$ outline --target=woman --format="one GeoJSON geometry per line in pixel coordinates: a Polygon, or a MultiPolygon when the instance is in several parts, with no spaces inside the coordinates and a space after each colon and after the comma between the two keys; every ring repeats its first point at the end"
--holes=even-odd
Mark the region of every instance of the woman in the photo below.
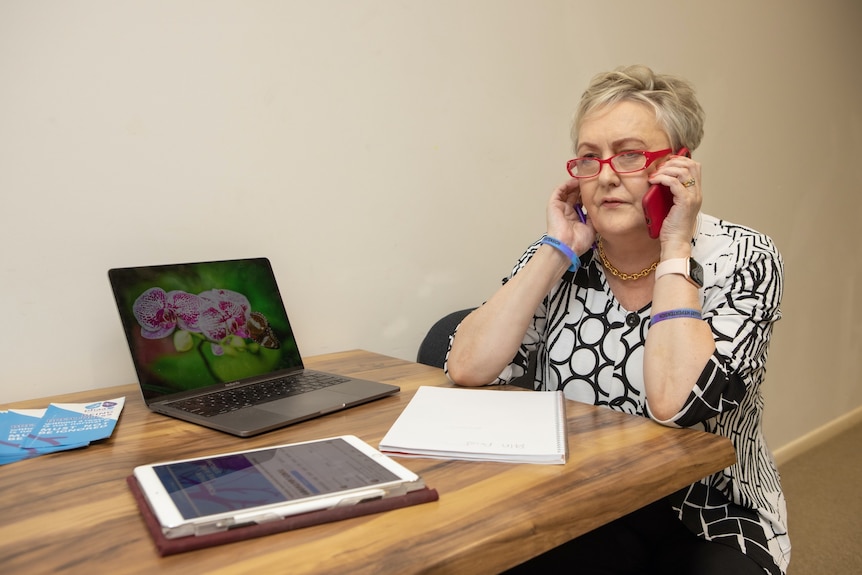
{"type": "Polygon", "coordinates": [[[527,250],[499,291],[461,323],[451,343],[446,368],[451,381],[466,386],[504,383],[524,373],[529,352],[537,352],[536,390],[563,389],[567,398],[648,417],[668,426],[692,427],[727,436],[735,446],[738,463],[644,509],[586,535],[524,565],[528,571],[541,567],[540,561],[585,573],[785,573],[789,558],[785,503],[774,462],[763,437],[761,385],[773,322],[779,320],[784,264],[771,239],[753,230],[700,213],[702,198],[701,164],[672,150],[695,150],[702,139],[704,114],[688,82],[634,65],[595,77],[582,97],[572,129],[576,158],[567,164],[572,178],[552,193],[547,206],[547,233],[527,250]],[[656,239],[648,233],[641,199],[653,184],[667,185],[674,199],[656,239]],[[587,217],[578,217],[581,205],[587,217]]]}

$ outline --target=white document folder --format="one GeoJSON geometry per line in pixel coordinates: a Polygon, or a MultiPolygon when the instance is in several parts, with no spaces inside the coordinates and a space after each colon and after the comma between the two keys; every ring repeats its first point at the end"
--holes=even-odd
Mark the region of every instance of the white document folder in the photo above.
{"type": "Polygon", "coordinates": [[[456,388],[421,386],[379,444],[379,451],[395,457],[421,457],[518,463],[565,464],[567,457],[567,438],[565,400],[562,392],[542,392],[494,390],[483,388],[456,388]]]}

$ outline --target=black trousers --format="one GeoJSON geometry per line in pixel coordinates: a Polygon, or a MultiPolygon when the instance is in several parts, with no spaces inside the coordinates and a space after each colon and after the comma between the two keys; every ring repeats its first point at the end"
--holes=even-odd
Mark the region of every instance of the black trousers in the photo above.
{"type": "Polygon", "coordinates": [[[506,572],[507,575],[553,574],[562,573],[597,575],[762,575],[767,572],[750,558],[738,550],[719,543],[708,542],[692,534],[677,518],[667,500],[660,500],[545,553],[506,572]]]}

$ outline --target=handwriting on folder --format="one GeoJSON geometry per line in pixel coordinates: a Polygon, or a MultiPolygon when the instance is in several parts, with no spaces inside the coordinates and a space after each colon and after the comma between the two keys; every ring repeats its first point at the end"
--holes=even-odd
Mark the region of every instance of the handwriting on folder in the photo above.
{"type": "Polygon", "coordinates": [[[565,401],[561,392],[537,392],[421,386],[404,410],[379,444],[379,450],[393,456],[552,464],[564,464],[567,457],[567,441],[565,401]]]}

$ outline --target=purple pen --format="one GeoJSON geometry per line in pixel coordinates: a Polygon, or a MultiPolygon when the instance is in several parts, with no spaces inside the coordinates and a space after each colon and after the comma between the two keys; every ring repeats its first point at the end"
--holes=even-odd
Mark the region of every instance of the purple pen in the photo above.
{"type": "Polygon", "coordinates": [[[574,206],[574,208],[577,214],[579,219],[582,223],[586,224],[586,217],[581,205],[576,203],[574,206]]]}
{"type": "MultiPolygon", "coordinates": [[[[582,223],[586,224],[586,216],[580,204],[578,202],[573,206],[579,219],[582,223]]],[[[595,249],[597,248],[597,243],[593,242],[592,248],[595,249]]]]}

